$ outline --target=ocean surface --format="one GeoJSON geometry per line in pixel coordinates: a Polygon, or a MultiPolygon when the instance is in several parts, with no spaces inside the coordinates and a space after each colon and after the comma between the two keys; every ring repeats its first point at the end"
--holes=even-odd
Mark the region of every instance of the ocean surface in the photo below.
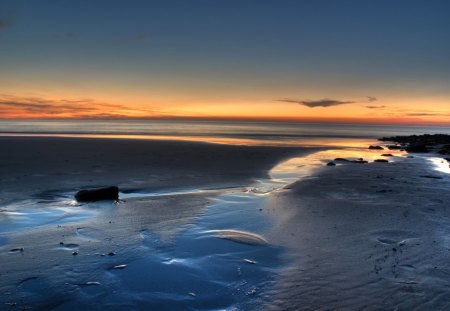
{"type": "Polygon", "coordinates": [[[310,123],[218,121],[154,120],[137,121],[117,120],[94,121],[90,120],[64,120],[12,121],[0,120],[0,135],[24,135],[77,136],[123,138],[174,139],[201,141],[218,143],[264,145],[296,145],[300,144],[313,145],[339,145],[339,141],[376,139],[385,136],[404,135],[434,133],[450,134],[450,125],[446,127],[386,125],[356,124],[310,123]]]}

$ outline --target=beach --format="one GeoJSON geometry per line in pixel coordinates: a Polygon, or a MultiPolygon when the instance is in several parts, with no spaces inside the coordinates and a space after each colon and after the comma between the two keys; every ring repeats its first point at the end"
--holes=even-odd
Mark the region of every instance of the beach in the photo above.
{"type": "Polygon", "coordinates": [[[85,187],[103,186],[112,184],[128,191],[136,191],[140,189],[175,188],[188,186],[209,187],[232,185],[249,182],[254,178],[267,176],[267,172],[275,163],[296,153],[300,148],[278,148],[259,146],[250,147],[190,142],[117,139],[101,139],[26,137],[1,137],[2,152],[0,156],[1,170],[1,203],[7,202],[9,198],[39,196],[41,191],[44,198],[48,193],[55,189],[73,192],[85,187]]]}
{"type": "MultiPolygon", "coordinates": [[[[219,194],[229,191],[245,192],[247,186],[255,183],[257,179],[268,178],[268,171],[277,163],[292,156],[310,153],[315,149],[283,147],[236,146],[191,142],[139,140],[26,137],[2,137],[1,172],[1,267],[0,271],[2,292],[1,297],[2,305],[30,307],[37,310],[62,309],[71,309],[74,301],[76,306],[91,303],[91,298],[74,299],[93,287],[100,287],[101,296],[112,292],[114,282],[109,274],[114,267],[133,262],[140,258],[147,257],[156,249],[170,247],[179,234],[198,220],[219,194]],[[117,185],[121,191],[119,203],[109,201],[80,204],[74,201],[74,194],[82,189],[99,187],[117,185]],[[101,278],[103,286],[95,285],[101,278]]],[[[120,309],[137,301],[131,297],[134,291],[126,289],[125,306],[109,297],[98,309],[110,304],[112,309],[120,309]]],[[[130,268],[123,270],[137,278],[146,267],[140,267],[133,274],[130,268]]],[[[160,304],[171,300],[169,293],[165,299],[156,298],[152,300],[160,304]]],[[[222,229],[216,220],[210,229],[222,229]]],[[[217,240],[217,234],[211,232],[208,239],[217,240]]],[[[184,300],[192,300],[188,292],[184,292],[184,300]]],[[[167,259],[156,257],[151,260],[161,262],[167,259]]],[[[179,282],[172,274],[172,282],[179,282]]],[[[205,246],[198,246],[204,252],[205,246]]],[[[159,275],[166,280],[167,276],[159,275]]]]}
{"type": "Polygon", "coordinates": [[[391,157],[382,157],[383,150],[367,150],[367,146],[345,147],[296,147],[242,146],[180,141],[46,137],[2,137],[1,172],[0,301],[7,308],[32,308],[36,310],[77,310],[84,307],[94,310],[164,309],[168,310],[191,309],[298,310],[333,309],[365,310],[438,308],[446,309],[449,296],[446,292],[449,255],[447,208],[449,179],[447,172],[437,170],[439,161],[434,155],[409,157],[404,151],[392,151],[391,157]],[[76,202],[73,196],[78,190],[113,185],[120,187],[120,201],[76,202]],[[335,162],[336,166],[327,166],[336,156],[352,160],[364,158],[370,163],[335,162]],[[379,158],[388,159],[389,163],[372,161],[379,158]]]}
{"type": "Polygon", "coordinates": [[[270,293],[269,310],[429,310],[445,310],[449,308],[448,278],[450,254],[449,234],[450,228],[448,202],[450,198],[449,187],[448,163],[444,160],[431,161],[426,156],[408,157],[404,155],[390,163],[348,164],[325,168],[313,176],[290,185],[285,189],[273,194],[265,210],[277,218],[277,224],[269,237],[293,251],[288,252],[291,266],[284,271],[277,285],[270,293]],[[438,171],[439,166],[446,172],[438,171]]]}

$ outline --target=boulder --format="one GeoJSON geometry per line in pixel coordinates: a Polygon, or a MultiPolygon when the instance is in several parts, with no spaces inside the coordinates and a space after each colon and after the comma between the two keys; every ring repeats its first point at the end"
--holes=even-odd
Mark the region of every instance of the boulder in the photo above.
{"type": "Polygon", "coordinates": [[[356,160],[352,160],[351,162],[353,163],[357,163],[361,164],[368,163],[368,161],[360,159],[356,160]]]}
{"type": "Polygon", "coordinates": [[[374,162],[388,163],[389,161],[385,159],[375,159],[374,162]]]}
{"type": "Polygon", "coordinates": [[[400,150],[404,148],[405,147],[403,147],[399,145],[389,145],[386,147],[390,150],[400,150]]]}
{"type": "Polygon", "coordinates": [[[329,162],[328,161],[327,166],[335,166],[337,165],[333,162],[329,162]]]}
{"type": "Polygon", "coordinates": [[[394,156],[393,155],[389,153],[385,153],[387,154],[381,154],[381,156],[390,157],[394,156]]]}
{"type": "Polygon", "coordinates": [[[344,158],[335,158],[334,161],[339,162],[349,162],[349,160],[344,158]]]}
{"type": "Polygon", "coordinates": [[[109,187],[101,188],[94,189],[82,190],[76,193],[75,195],[75,199],[80,202],[89,202],[105,200],[118,200],[119,198],[119,191],[118,187],[114,186],[109,187]]]}
{"type": "Polygon", "coordinates": [[[375,150],[384,150],[384,148],[380,146],[374,145],[370,145],[368,149],[375,150]]]}
{"type": "Polygon", "coordinates": [[[429,152],[429,150],[426,145],[422,144],[410,144],[406,149],[407,152],[420,153],[424,153],[429,152]]]}

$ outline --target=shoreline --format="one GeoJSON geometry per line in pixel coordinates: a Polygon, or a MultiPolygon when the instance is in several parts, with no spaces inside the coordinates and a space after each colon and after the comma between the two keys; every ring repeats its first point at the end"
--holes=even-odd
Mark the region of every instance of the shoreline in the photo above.
{"type": "MultiPolygon", "coordinates": [[[[2,170],[1,209],[2,222],[11,222],[10,226],[2,224],[0,251],[0,275],[5,276],[0,283],[2,303],[15,303],[22,307],[32,306],[38,310],[64,310],[88,303],[80,298],[94,290],[89,284],[100,284],[96,290],[102,292],[108,304],[115,299],[107,288],[123,287],[120,294],[125,302],[138,294],[122,284],[122,278],[138,277],[149,265],[163,271],[166,262],[177,248],[190,246],[193,257],[184,259],[187,263],[213,256],[222,261],[221,251],[232,257],[254,250],[248,245],[235,254],[236,242],[229,241],[219,242],[221,225],[233,229],[241,214],[238,203],[247,209],[253,201],[246,197],[246,187],[257,183],[258,179],[267,179],[270,168],[285,159],[310,153],[318,149],[308,148],[236,146],[166,141],[152,141],[56,139],[36,138],[4,139],[0,138],[0,142],[8,146],[6,153],[0,155],[2,165],[10,170],[2,170]],[[127,197],[116,206],[107,201],[73,205],[73,196],[80,188],[117,183],[127,197]],[[226,218],[222,216],[223,208],[213,208],[217,204],[225,204],[229,195],[235,202],[226,218]],[[194,193],[176,193],[187,186],[199,189],[213,189],[194,193]],[[209,245],[221,245],[217,255],[208,254],[209,245]],[[124,264],[130,266],[119,273],[113,268],[124,264]],[[151,196],[146,195],[163,191],[170,191],[166,194],[151,196]],[[179,242],[188,233],[196,237],[179,242]],[[203,255],[196,260],[195,249],[203,255]],[[197,226],[208,218],[204,228],[197,226]],[[69,166],[72,174],[64,174],[69,166]],[[8,178],[18,178],[12,183],[8,178]],[[28,222],[27,226],[14,228],[28,222]],[[4,199],[9,195],[11,200],[4,199]]],[[[181,276],[187,268],[203,273],[189,264],[173,267],[181,276]]],[[[200,288],[213,286],[218,281],[206,279],[198,281],[200,288]]],[[[252,209],[254,220],[260,221],[260,211],[252,209]]],[[[242,236],[237,231],[235,239],[251,239],[252,235],[242,236]]],[[[189,303],[190,296],[185,292],[181,303],[189,303]]],[[[159,277],[162,283],[166,276],[157,274],[151,278],[159,277]]],[[[263,275],[265,271],[259,271],[257,276],[263,275]]],[[[156,304],[161,298],[153,298],[156,304]]],[[[231,303],[225,299],[225,307],[231,303]]],[[[248,196],[257,196],[249,191],[248,196]]]]}
{"type": "Polygon", "coordinates": [[[150,140],[57,138],[0,137],[0,145],[4,151],[0,155],[0,204],[6,204],[11,197],[41,198],[45,200],[58,192],[73,193],[83,188],[117,185],[120,189],[128,192],[180,188],[188,186],[214,188],[250,183],[257,178],[267,177],[267,172],[277,163],[294,155],[317,150],[312,148],[254,146],[235,146],[194,142],[162,140],[154,141],[150,140]]]}
{"type": "MultiPolygon", "coordinates": [[[[10,160],[25,163],[15,175],[47,181],[28,190],[28,205],[62,211],[62,217],[6,236],[0,243],[1,275],[8,275],[8,279],[1,283],[0,303],[18,302],[23,307],[33,305],[39,310],[70,310],[87,305],[97,294],[104,298],[103,305],[126,309],[128,301],[135,306],[162,308],[168,300],[179,308],[210,305],[212,309],[239,306],[257,309],[263,306],[268,310],[314,308],[369,308],[373,305],[411,307],[402,304],[403,298],[429,308],[422,299],[410,295],[418,291],[433,300],[438,290],[432,282],[445,282],[447,254],[444,233],[434,232],[433,227],[447,228],[445,203],[450,197],[445,190],[450,184],[448,174],[434,170],[421,156],[410,158],[400,151],[392,151],[395,161],[372,163],[385,151],[360,148],[311,148],[232,146],[192,142],[89,140],[53,138],[21,139],[8,150],[10,160]],[[123,180],[118,184],[128,197],[117,206],[106,202],[71,205],[76,185],[110,185],[115,180],[123,180]],[[135,281],[142,275],[163,283],[172,278],[191,287],[182,286],[160,297],[155,291],[163,289],[135,281]],[[31,148],[35,154],[25,154],[30,163],[11,155],[33,142],[48,149],[31,148]],[[336,166],[325,165],[337,157],[356,159],[363,157],[371,163],[336,162],[336,166]],[[222,282],[229,288],[216,302],[210,301],[209,288],[223,291],[222,282]],[[86,176],[100,158],[104,169],[93,173],[97,181],[90,181],[86,176]],[[67,166],[67,156],[72,169],[80,174],[60,174],[67,166]],[[50,174],[42,176],[43,166],[35,163],[46,163],[50,174]],[[189,185],[200,192],[182,192],[189,185]],[[99,158],[97,148],[103,151],[108,144],[110,148],[99,158]],[[121,164],[123,171],[114,169],[114,161],[121,164]],[[79,179],[68,183],[63,180],[74,176],[79,179]],[[135,180],[123,182],[124,176],[132,176],[135,180]],[[128,268],[116,271],[113,267],[122,265],[128,268]],[[28,171],[31,167],[36,169],[32,178],[28,171]],[[46,288],[54,295],[47,297],[46,288]],[[156,269],[146,274],[148,267],[156,269]],[[219,272],[220,277],[209,279],[219,272]],[[49,155],[58,162],[49,161],[49,155]]],[[[10,203],[3,199],[0,204],[12,213],[17,206],[19,213],[23,201],[10,203]]],[[[26,185],[17,181],[1,194],[19,194],[14,187],[26,185]]],[[[11,222],[24,219],[11,213],[11,222]]]]}
{"type": "Polygon", "coordinates": [[[281,273],[274,288],[266,294],[267,310],[285,310],[292,309],[303,310],[327,308],[336,309],[421,309],[444,309],[448,307],[449,295],[441,291],[450,284],[446,275],[449,270],[450,250],[447,237],[450,232],[450,212],[445,205],[450,199],[450,178],[448,172],[440,172],[428,158],[439,155],[430,154],[426,156],[402,157],[391,163],[346,164],[324,168],[316,172],[313,177],[300,180],[273,194],[264,209],[277,222],[269,236],[272,241],[288,249],[285,260],[291,263],[281,273]]]}

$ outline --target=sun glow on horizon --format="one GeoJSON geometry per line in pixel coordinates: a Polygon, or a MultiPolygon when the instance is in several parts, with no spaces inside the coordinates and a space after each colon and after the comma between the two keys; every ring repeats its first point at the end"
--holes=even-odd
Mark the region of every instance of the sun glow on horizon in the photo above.
{"type": "Polygon", "coordinates": [[[358,101],[327,107],[309,107],[296,103],[273,100],[215,100],[189,100],[183,101],[180,96],[171,100],[166,98],[160,102],[154,101],[146,101],[141,98],[136,100],[124,101],[123,96],[117,100],[110,98],[95,99],[76,97],[61,98],[38,96],[14,96],[0,95],[0,119],[153,119],[175,119],[179,118],[194,119],[207,119],[279,121],[341,122],[371,123],[430,124],[450,124],[450,112],[445,98],[433,99],[432,103],[424,105],[425,100],[394,99],[390,101],[382,99],[370,104],[358,101]]]}
{"type": "Polygon", "coordinates": [[[281,4],[276,1],[269,1],[263,5],[258,1],[192,1],[188,5],[174,6],[166,1],[139,1],[134,6],[123,0],[107,1],[90,1],[88,10],[85,1],[71,1],[63,4],[44,1],[7,1],[0,4],[0,119],[133,119],[170,118],[336,122],[423,124],[450,124],[450,83],[449,3],[443,1],[432,5],[422,1],[409,1],[408,6],[394,2],[374,4],[362,1],[323,4],[315,1],[291,1],[281,4]]]}

